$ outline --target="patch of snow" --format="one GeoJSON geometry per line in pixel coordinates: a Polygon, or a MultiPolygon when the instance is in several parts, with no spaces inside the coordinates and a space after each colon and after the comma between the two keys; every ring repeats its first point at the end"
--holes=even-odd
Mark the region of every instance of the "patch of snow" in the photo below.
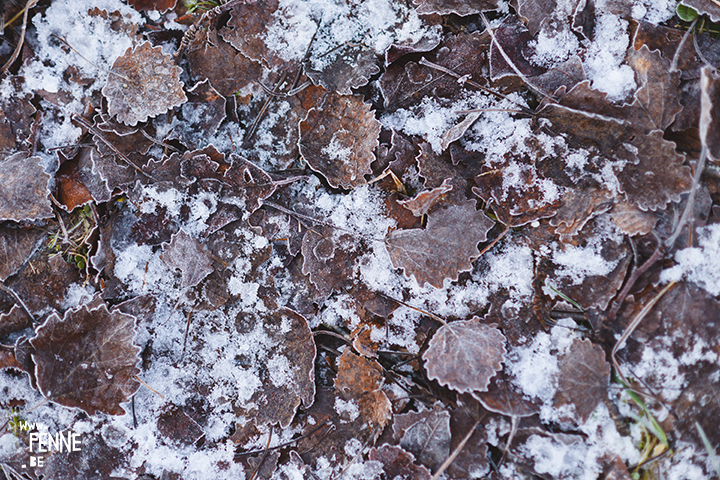
{"type": "Polygon", "coordinates": [[[685,279],[698,285],[714,296],[720,295],[720,224],[714,224],[698,229],[698,241],[699,247],[692,247],[676,251],[675,258],[677,265],[662,272],[661,277],[661,282],[679,281],[685,279]]]}
{"type": "Polygon", "coordinates": [[[634,72],[630,66],[622,64],[627,49],[630,43],[628,32],[628,22],[614,15],[605,13],[596,18],[595,41],[591,43],[588,49],[584,65],[587,76],[592,82],[592,87],[607,94],[609,100],[617,102],[624,100],[637,88],[634,77],[634,72]]]}

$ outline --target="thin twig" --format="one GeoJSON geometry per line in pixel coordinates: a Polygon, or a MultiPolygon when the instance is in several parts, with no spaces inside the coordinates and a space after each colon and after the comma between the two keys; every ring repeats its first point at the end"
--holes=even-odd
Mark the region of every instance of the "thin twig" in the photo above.
{"type": "Polygon", "coordinates": [[[673,57],[670,69],[671,72],[677,71],[677,65],[680,53],[690,33],[694,28],[697,22],[699,17],[692,21],[692,23],[688,29],[685,33],[680,43],[677,48],[673,57]]]}
{"type": "Polygon", "coordinates": [[[249,480],[253,480],[257,474],[270,451],[269,449],[274,429],[273,425],[271,423],[267,444],[262,456],[259,460],[249,480]]]}
{"type": "Polygon", "coordinates": [[[445,461],[440,467],[437,472],[433,475],[432,480],[437,480],[452,463],[458,455],[459,455],[466,444],[472,436],[478,426],[479,426],[480,422],[481,421],[477,420],[453,452],[445,461]]]}
{"type": "Polygon", "coordinates": [[[23,20],[21,30],[20,38],[12,55],[0,70],[0,73],[4,73],[15,61],[18,57],[23,46],[27,27],[27,22],[29,10],[35,6],[38,2],[38,0],[28,0],[27,4],[23,10],[23,20]]]}

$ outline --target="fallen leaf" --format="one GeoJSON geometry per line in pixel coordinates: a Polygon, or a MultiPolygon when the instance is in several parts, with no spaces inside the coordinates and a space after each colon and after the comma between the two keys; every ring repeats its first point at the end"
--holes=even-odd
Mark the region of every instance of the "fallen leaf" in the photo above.
{"type": "Polygon", "coordinates": [[[300,134],[299,147],[301,155],[311,168],[324,176],[332,187],[350,189],[366,183],[364,175],[371,173],[370,165],[375,159],[374,151],[379,143],[380,123],[360,95],[345,96],[329,95],[323,105],[309,110],[306,118],[299,123],[300,134]]]}
{"type": "Polygon", "coordinates": [[[357,404],[360,416],[369,429],[377,436],[392,418],[392,408],[390,402],[385,394],[381,389],[383,382],[383,369],[377,361],[359,356],[348,349],[337,359],[337,375],[335,379],[335,390],[339,396],[345,400],[357,404]]]}
{"type": "Polygon", "coordinates": [[[147,12],[154,11],[158,11],[159,13],[163,13],[174,8],[177,0],[129,0],[129,4],[134,8],[139,11],[143,11],[147,12]]]}
{"type": "MultiPolygon", "coordinates": [[[[292,421],[298,408],[302,404],[304,409],[310,408],[313,403],[315,394],[315,357],[317,352],[313,336],[306,318],[289,308],[282,308],[263,315],[260,320],[267,335],[271,338],[272,344],[277,346],[273,348],[267,360],[262,366],[261,380],[264,386],[255,392],[249,402],[258,408],[255,417],[258,425],[279,423],[282,428],[287,428],[292,421]]],[[[242,318],[242,313],[236,322],[240,333],[253,328],[254,323],[242,318]]]]}
{"type": "Polygon", "coordinates": [[[303,268],[302,273],[310,275],[310,279],[321,294],[327,296],[335,290],[343,291],[345,287],[352,286],[355,276],[355,260],[359,255],[357,242],[349,233],[337,234],[337,231],[327,227],[316,227],[307,230],[302,242],[303,268]]]}
{"type": "Polygon", "coordinates": [[[134,317],[116,311],[110,312],[104,304],[91,310],[84,306],[68,310],[62,319],[58,314],[53,314],[37,329],[36,336],[29,340],[35,351],[31,354],[36,366],[35,373],[40,392],[51,401],[70,407],[79,407],[91,415],[99,412],[122,416],[125,412],[120,403],[127,401],[140,385],[135,378],[139,373],[140,349],[133,343],[136,332],[134,317]]]}
{"type": "Polygon", "coordinates": [[[69,286],[81,279],[77,268],[69,264],[59,255],[49,256],[45,249],[39,248],[21,268],[17,274],[7,279],[6,286],[13,290],[24,302],[28,309],[35,314],[51,307],[60,311],[69,286]]]}
{"type": "Polygon", "coordinates": [[[83,183],[77,168],[78,163],[77,158],[63,162],[56,174],[57,188],[57,199],[65,208],[69,212],[73,211],[76,207],[84,205],[93,201],[94,199],[87,187],[83,183]]]}
{"type": "Polygon", "coordinates": [[[436,470],[450,455],[451,434],[450,425],[450,413],[438,401],[430,410],[421,406],[419,411],[396,415],[393,421],[392,429],[394,437],[401,447],[414,455],[417,461],[432,471],[436,470]]]}
{"type": "Polygon", "coordinates": [[[247,57],[255,61],[264,63],[270,69],[284,64],[283,59],[274,51],[268,48],[265,42],[265,37],[268,27],[272,25],[275,18],[274,14],[278,8],[279,0],[251,0],[236,3],[230,11],[230,18],[225,26],[220,31],[220,35],[230,44],[247,57]]]}
{"type": "Polygon", "coordinates": [[[235,154],[231,154],[229,158],[231,164],[222,177],[223,182],[228,186],[225,189],[226,194],[239,196],[245,199],[245,209],[251,213],[257,210],[261,206],[262,201],[274,193],[277,187],[277,183],[273,182],[269,174],[262,169],[246,159],[235,154]]]}
{"type": "Polygon", "coordinates": [[[493,325],[480,324],[478,316],[469,321],[462,320],[448,323],[440,328],[431,339],[423,356],[428,378],[459,392],[463,393],[487,391],[491,378],[500,370],[506,354],[506,337],[493,325]]]}
{"type": "Polygon", "coordinates": [[[19,152],[0,161],[0,220],[31,221],[46,219],[53,217],[53,212],[49,198],[48,184],[50,177],[40,164],[42,158],[23,152],[19,152]]]}
{"type": "Polygon", "coordinates": [[[9,226],[0,225],[0,282],[4,282],[9,277],[15,274],[30,257],[38,247],[42,239],[46,238],[47,232],[40,229],[25,229],[13,228],[9,226]]]}
{"type": "Polygon", "coordinates": [[[203,246],[181,228],[175,235],[173,235],[169,244],[163,244],[163,248],[162,261],[172,270],[180,269],[181,273],[181,288],[183,289],[195,286],[213,271],[211,255],[203,246]]]}
{"type": "Polygon", "coordinates": [[[699,15],[707,15],[711,21],[715,23],[720,22],[720,6],[713,0],[681,0],[680,4],[690,7],[697,11],[699,15]]]}
{"type": "Polygon", "coordinates": [[[163,113],[186,102],[187,98],[183,90],[183,85],[179,78],[182,69],[174,64],[171,57],[162,53],[162,47],[153,47],[150,42],[145,42],[134,49],[130,48],[113,63],[106,85],[102,88],[102,94],[108,99],[108,113],[111,117],[116,115],[119,122],[132,126],[163,113]]]}
{"type": "Polygon", "coordinates": [[[451,206],[443,210],[437,211],[430,215],[425,229],[396,230],[386,236],[385,245],[395,268],[403,268],[407,276],[413,275],[421,286],[428,283],[437,288],[442,288],[444,279],[456,280],[461,272],[472,270],[472,262],[481,255],[476,245],[486,240],[488,232],[494,224],[484,213],[475,210],[475,201],[469,201],[463,204],[451,206]]]}
{"type": "Polygon", "coordinates": [[[713,70],[707,67],[703,67],[701,75],[701,104],[700,127],[700,136],[703,146],[707,148],[708,154],[712,160],[720,162],[720,123],[720,76],[713,70]]]}
{"type": "Polygon", "coordinates": [[[366,85],[371,77],[380,72],[375,51],[361,45],[353,45],[348,42],[330,53],[331,59],[323,59],[322,68],[316,68],[311,61],[305,65],[305,73],[315,84],[323,87],[331,92],[335,92],[341,95],[352,95],[352,89],[366,85]]]}
{"type": "Polygon", "coordinates": [[[202,145],[206,143],[208,137],[212,137],[226,117],[226,99],[212,86],[208,80],[203,80],[195,85],[192,89],[187,92],[188,101],[182,105],[180,112],[185,121],[174,127],[168,135],[167,140],[177,139],[191,149],[198,145],[202,145]]]}
{"type": "Polygon", "coordinates": [[[431,480],[431,472],[424,466],[415,464],[415,459],[413,455],[400,447],[386,444],[378,448],[372,448],[368,455],[368,459],[380,462],[383,466],[383,470],[387,479],[400,479],[431,480]]]}
{"type": "Polygon", "coordinates": [[[576,417],[563,418],[563,421],[574,421],[578,425],[583,425],[598,405],[606,400],[607,396],[610,374],[610,366],[606,359],[605,351],[601,346],[592,344],[589,340],[583,340],[575,339],[567,352],[558,358],[558,387],[552,404],[561,411],[565,411],[564,407],[571,406],[576,417]]]}

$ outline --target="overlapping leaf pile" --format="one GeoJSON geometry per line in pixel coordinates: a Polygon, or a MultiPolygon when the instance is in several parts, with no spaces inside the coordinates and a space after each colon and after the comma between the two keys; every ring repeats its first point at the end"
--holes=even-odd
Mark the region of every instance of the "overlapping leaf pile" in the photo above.
{"type": "MultiPolygon", "coordinates": [[[[0,370],[15,392],[0,398],[1,407],[29,406],[42,396],[53,404],[81,409],[74,420],[90,422],[93,436],[82,456],[51,455],[43,475],[60,479],[64,472],[103,472],[141,478],[289,478],[297,476],[371,478],[504,478],[518,473],[561,479],[592,474],[626,479],[642,455],[675,448],[710,475],[702,455],[720,446],[719,277],[697,257],[720,255],[718,158],[720,51],[707,35],[673,19],[662,25],[640,19],[638,2],[546,1],[393,2],[325,3],[233,0],[208,11],[168,1],[131,1],[114,11],[81,7],[68,14],[57,2],[34,19],[36,37],[3,77],[0,123],[0,370]],[[591,63],[609,30],[628,37],[613,67],[632,88],[609,89],[591,63]],[[62,35],[78,25],[102,29],[118,50],[112,59],[95,52],[95,66],[62,35]],[[63,79],[39,85],[38,72],[52,72],[63,79]],[[69,15],[67,31],[51,15],[69,15]],[[566,455],[559,465],[547,465],[553,454],[566,455]],[[621,435],[631,448],[607,442],[621,435]],[[156,462],[169,454],[179,462],[156,462]],[[64,60],[44,58],[62,51],[64,60]]],[[[0,463],[17,469],[28,454],[23,443],[0,463]]],[[[717,22],[714,4],[684,1],[717,22]]]]}

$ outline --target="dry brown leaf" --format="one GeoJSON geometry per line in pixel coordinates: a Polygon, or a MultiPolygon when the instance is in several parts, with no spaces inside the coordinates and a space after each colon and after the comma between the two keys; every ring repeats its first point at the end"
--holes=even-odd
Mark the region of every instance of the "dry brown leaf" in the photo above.
{"type": "Polygon", "coordinates": [[[419,412],[410,412],[394,416],[392,428],[394,437],[401,447],[413,454],[419,463],[434,471],[447,459],[450,453],[451,437],[450,421],[451,416],[439,401],[430,410],[421,406],[419,412]]]}
{"type": "Polygon", "coordinates": [[[130,48],[114,62],[106,84],[101,91],[108,101],[108,113],[111,117],[116,115],[119,122],[132,126],[163,113],[186,102],[187,98],[183,90],[183,85],[179,78],[182,69],[174,64],[171,57],[163,53],[161,47],[153,47],[150,42],[145,42],[134,49],[130,48]]]}
{"type": "Polygon", "coordinates": [[[40,164],[41,158],[37,156],[31,157],[29,153],[19,152],[0,161],[0,220],[32,221],[50,218],[54,215],[49,198],[48,184],[50,177],[40,164]]]}
{"type": "Polygon", "coordinates": [[[353,402],[358,406],[359,413],[364,423],[379,434],[392,418],[392,407],[386,395],[381,389],[383,382],[383,369],[377,361],[356,355],[350,349],[346,349],[336,362],[338,371],[335,381],[335,392],[346,401],[353,402]]]}
{"type": "Polygon", "coordinates": [[[324,176],[332,187],[350,189],[365,183],[364,175],[371,173],[370,165],[375,159],[374,150],[379,144],[380,124],[361,95],[344,96],[336,95],[328,95],[322,106],[310,109],[306,117],[299,125],[300,134],[299,147],[301,155],[311,168],[324,176]]]}
{"type": "MultiPolygon", "coordinates": [[[[254,393],[250,402],[257,406],[256,423],[261,424],[274,424],[279,423],[282,428],[288,427],[301,403],[306,410],[313,404],[315,393],[315,357],[317,352],[313,336],[306,318],[289,308],[282,308],[266,314],[262,317],[263,328],[275,346],[261,374],[263,387],[254,393]]],[[[255,323],[238,318],[238,327],[241,333],[255,328],[255,323]]]]}
{"type": "Polygon", "coordinates": [[[380,71],[375,51],[361,45],[355,45],[347,42],[331,53],[335,57],[320,69],[314,69],[311,62],[305,65],[305,73],[315,84],[323,87],[331,92],[335,92],[341,95],[352,95],[352,88],[358,88],[366,85],[371,77],[380,71]]]}
{"type": "Polygon", "coordinates": [[[177,0],[129,0],[128,3],[134,8],[139,11],[146,11],[144,12],[157,11],[163,13],[174,8],[176,4],[177,0]]]}
{"type": "Polygon", "coordinates": [[[442,185],[439,186],[430,190],[421,192],[411,199],[403,200],[396,202],[398,203],[412,212],[414,216],[418,217],[427,214],[429,209],[432,207],[441,195],[452,190],[453,186],[448,183],[452,180],[448,178],[443,181],[442,185]]]}
{"type": "Polygon", "coordinates": [[[245,209],[251,213],[257,210],[261,206],[262,201],[274,193],[277,187],[268,173],[248,160],[235,154],[231,154],[229,158],[231,163],[225,172],[222,180],[226,184],[225,193],[229,195],[239,196],[245,199],[245,209]]]}
{"type": "Polygon", "coordinates": [[[563,418],[567,421],[574,421],[579,425],[584,424],[596,407],[606,399],[610,375],[610,366],[606,359],[606,354],[601,346],[592,344],[589,340],[583,340],[575,339],[567,352],[559,357],[558,366],[559,370],[558,379],[558,387],[553,402],[554,406],[564,412],[564,407],[569,405],[573,407],[576,418],[563,418]]]}
{"type": "Polygon", "coordinates": [[[452,322],[442,326],[435,334],[428,344],[428,348],[423,355],[428,378],[459,392],[465,393],[486,391],[491,379],[500,369],[506,353],[506,338],[495,325],[480,324],[478,316],[472,319],[452,322]]]}
{"type": "Polygon", "coordinates": [[[29,341],[35,350],[32,354],[36,367],[35,372],[39,390],[48,399],[65,406],[81,408],[91,415],[100,412],[117,415],[126,413],[119,403],[126,402],[139,386],[136,376],[140,373],[140,348],[133,343],[136,332],[134,317],[116,311],[110,312],[104,304],[90,311],[85,305],[66,312],[63,318],[53,313],[37,331],[37,335],[29,341]]]}
{"type": "Polygon", "coordinates": [[[163,244],[163,248],[162,261],[172,270],[179,269],[181,272],[181,289],[195,286],[213,271],[211,254],[198,242],[183,230],[181,229],[174,235],[173,235],[169,244],[163,244]]]}
{"type": "Polygon", "coordinates": [[[421,286],[428,283],[437,288],[442,288],[444,279],[456,280],[461,272],[472,270],[472,262],[481,255],[476,245],[486,240],[488,232],[494,224],[483,212],[475,210],[475,201],[469,201],[463,204],[451,206],[430,215],[425,229],[395,230],[386,237],[385,244],[394,267],[404,269],[406,275],[415,277],[421,286]]]}
{"type": "Polygon", "coordinates": [[[284,63],[283,59],[266,45],[264,39],[267,29],[272,23],[274,19],[274,14],[278,7],[278,0],[250,0],[237,3],[232,8],[227,25],[220,30],[220,35],[235,48],[249,58],[258,62],[262,62],[271,69],[284,63]]]}
{"type": "Polygon", "coordinates": [[[317,227],[307,230],[302,242],[303,265],[302,270],[303,274],[310,274],[310,279],[317,288],[321,295],[327,296],[334,290],[341,290],[353,284],[355,275],[355,259],[359,254],[357,241],[350,235],[346,233],[340,234],[336,231],[327,227],[317,227]]]}
{"type": "Polygon", "coordinates": [[[431,480],[431,472],[424,466],[415,464],[415,459],[413,455],[400,447],[386,444],[379,448],[372,448],[368,455],[368,459],[380,462],[383,466],[383,470],[387,479],[396,479],[431,480]]]}
{"type": "Polygon", "coordinates": [[[46,237],[47,233],[40,229],[28,229],[26,230],[0,225],[0,281],[3,282],[9,277],[15,274],[28,259],[39,245],[41,240],[46,237]]]}

